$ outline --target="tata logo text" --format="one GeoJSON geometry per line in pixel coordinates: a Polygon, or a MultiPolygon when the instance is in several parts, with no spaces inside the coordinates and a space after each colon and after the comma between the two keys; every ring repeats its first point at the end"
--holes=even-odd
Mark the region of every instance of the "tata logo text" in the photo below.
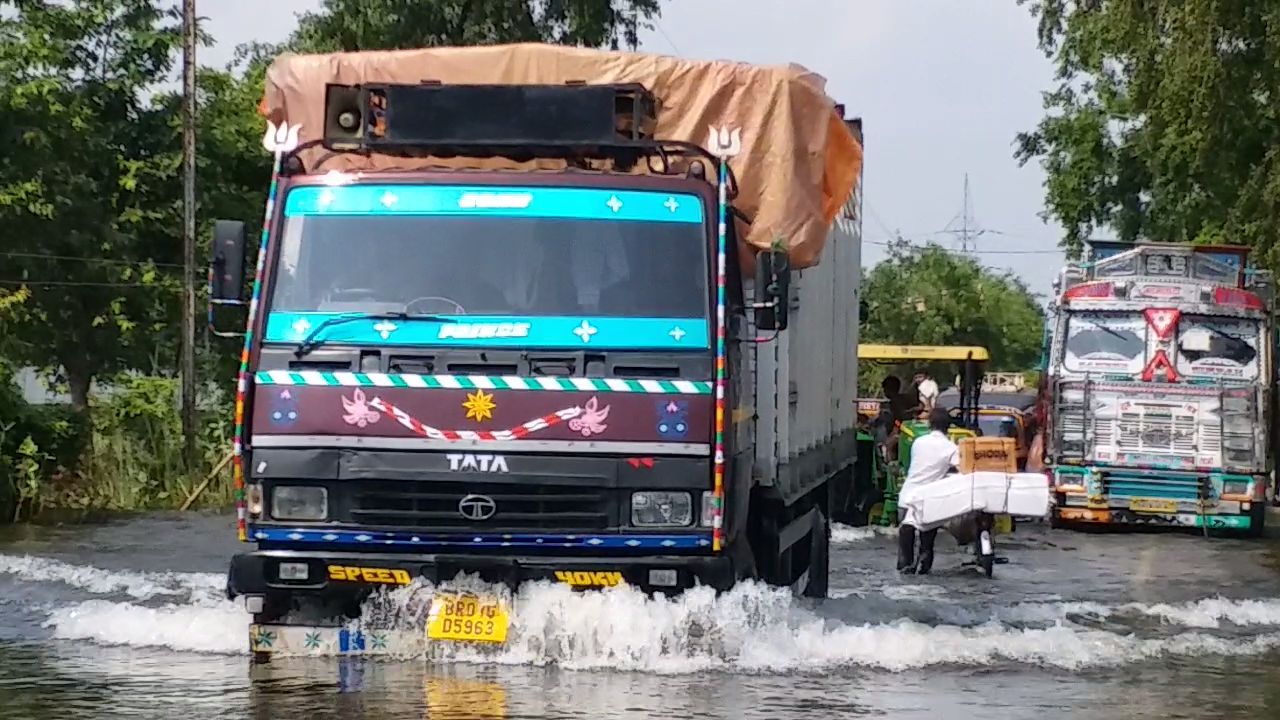
{"type": "Polygon", "coordinates": [[[447,454],[445,458],[449,461],[450,470],[455,472],[466,471],[497,473],[505,473],[509,472],[505,458],[500,455],[468,454],[447,454]]]}
{"type": "Polygon", "coordinates": [[[438,339],[458,339],[523,338],[528,336],[531,328],[531,324],[522,322],[512,323],[469,323],[456,322],[443,324],[440,328],[438,334],[438,339]]]}

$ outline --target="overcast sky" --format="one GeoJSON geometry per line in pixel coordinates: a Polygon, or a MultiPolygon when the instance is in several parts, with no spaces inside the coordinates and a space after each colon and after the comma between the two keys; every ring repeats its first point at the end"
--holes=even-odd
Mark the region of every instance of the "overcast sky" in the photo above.
{"type": "MultiPolygon", "coordinates": [[[[1015,133],[1032,128],[1041,116],[1041,92],[1049,87],[1053,69],[1035,46],[1035,20],[1012,0],[665,0],[657,29],[642,36],[641,50],[704,59],[728,59],[767,64],[796,62],[828,78],[828,93],[865,121],[864,221],[865,261],[869,264],[883,256],[883,243],[897,231],[917,242],[933,241],[959,248],[957,238],[943,230],[958,226],[963,204],[964,175],[969,174],[975,224],[988,231],[975,241],[982,263],[1014,271],[1036,292],[1046,293],[1063,257],[1055,249],[1060,230],[1041,221],[1043,175],[1038,166],[1019,167],[1011,155],[1015,133]]],[[[219,45],[203,51],[200,64],[225,64],[237,44],[253,40],[276,41],[289,35],[298,12],[318,8],[320,0],[197,0],[199,13],[219,45]]]]}

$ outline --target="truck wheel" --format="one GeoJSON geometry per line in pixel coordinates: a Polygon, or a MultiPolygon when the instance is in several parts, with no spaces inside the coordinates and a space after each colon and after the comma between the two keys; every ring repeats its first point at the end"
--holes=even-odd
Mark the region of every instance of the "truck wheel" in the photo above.
{"type": "Polygon", "coordinates": [[[828,485],[830,514],[835,521],[850,524],[857,524],[857,519],[859,512],[859,504],[857,496],[857,477],[852,468],[848,468],[834,475],[828,485]]]}
{"type": "Polygon", "coordinates": [[[1067,524],[1061,519],[1058,509],[1055,507],[1050,510],[1050,525],[1051,529],[1063,529],[1067,528],[1067,524]]]}
{"type": "Polygon", "coordinates": [[[810,558],[808,570],[808,581],[803,592],[804,597],[823,599],[827,598],[829,578],[830,559],[829,555],[830,539],[830,520],[820,512],[811,533],[810,558]]]}
{"type": "Polygon", "coordinates": [[[780,506],[764,497],[758,491],[751,496],[748,523],[748,540],[751,553],[754,559],[754,578],[770,585],[784,584],[782,561],[778,547],[780,506]]]}
{"type": "Polygon", "coordinates": [[[1245,533],[1245,537],[1253,539],[1260,538],[1265,535],[1266,509],[1267,509],[1266,502],[1253,502],[1250,509],[1250,528],[1245,533]]]}

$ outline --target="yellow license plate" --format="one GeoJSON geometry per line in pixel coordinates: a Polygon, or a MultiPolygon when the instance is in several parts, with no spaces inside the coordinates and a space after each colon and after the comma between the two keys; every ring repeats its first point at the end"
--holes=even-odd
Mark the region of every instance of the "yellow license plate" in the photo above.
{"type": "Polygon", "coordinates": [[[1178,508],[1176,501],[1168,500],[1161,500],[1142,498],[1134,498],[1130,504],[1130,509],[1135,512],[1154,513],[1176,513],[1178,508]]]}
{"type": "Polygon", "coordinates": [[[1011,534],[1014,530],[1013,519],[1010,515],[1004,514],[994,516],[993,529],[996,534],[1011,534]]]}
{"type": "Polygon", "coordinates": [[[450,595],[437,595],[434,599],[428,616],[427,634],[430,639],[466,642],[505,643],[509,625],[509,613],[504,603],[498,599],[471,595],[450,595]]]}

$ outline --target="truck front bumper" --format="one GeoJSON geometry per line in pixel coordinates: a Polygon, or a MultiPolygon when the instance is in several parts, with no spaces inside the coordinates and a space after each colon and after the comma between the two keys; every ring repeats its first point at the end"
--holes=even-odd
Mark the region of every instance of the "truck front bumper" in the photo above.
{"type": "MultiPolygon", "coordinates": [[[[391,554],[299,551],[272,549],[233,556],[227,586],[228,597],[242,596],[268,606],[283,599],[289,605],[310,599],[323,603],[332,600],[358,602],[376,587],[406,586],[421,578],[438,586],[462,574],[478,575],[482,581],[514,589],[523,582],[546,580],[565,584],[577,589],[600,589],[625,584],[646,592],[676,593],[699,584],[726,591],[738,579],[731,559],[724,555],[702,555],[639,557],[467,556],[440,554],[391,554]],[[288,574],[296,578],[299,564],[307,567],[307,579],[282,579],[281,564],[292,565],[288,574]]],[[[396,657],[420,657],[433,642],[424,627],[377,628],[344,621],[284,620],[277,615],[257,616],[249,628],[249,645],[255,662],[266,662],[275,655],[388,655],[396,657]]]]}
{"type": "Polygon", "coordinates": [[[260,550],[233,556],[228,574],[227,597],[281,595],[296,597],[338,595],[357,595],[376,587],[404,586],[419,578],[438,586],[461,575],[477,575],[481,581],[514,589],[524,582],[543,580],[567,584],[577,588],[600,588],[624,584],[649,592],[678,592],[701,584],[722,591],[733,586],[739,575],[728,555],[612,556],[475,555],[342,552],[319,552],[304,550],[260,550]],[[306,568],[305,577],[299,571],[299,565],[306,568]],[[287,572],[280,572],[283,563],[287,572]]]}
{"type": "Polygon", "coordinates": [[[1056,519],[1069,522],[1116,525],[1247,530],[1251,527],[1250,503],[1220,500],[1200,507],[1194,502],[1169,502],[1166,508],[1158,508],[1150,501],[1143,503],[1144,498],[1104,498],[1103,502],[1091,501],[1082,494],[1060,493],[1053,512],[1056,519]]]}

